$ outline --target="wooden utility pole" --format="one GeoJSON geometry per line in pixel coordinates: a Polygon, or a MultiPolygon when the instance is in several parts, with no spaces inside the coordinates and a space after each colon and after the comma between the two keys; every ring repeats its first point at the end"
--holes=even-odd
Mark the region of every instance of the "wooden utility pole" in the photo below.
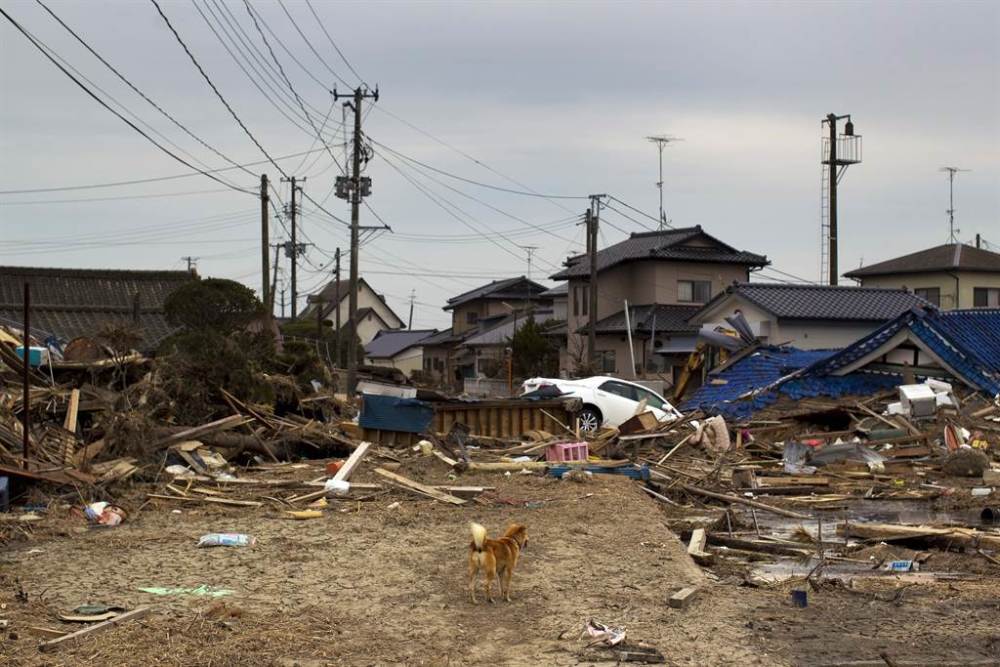
{"type": "Polygon", "coordinates": [[[587,248],[590,273],[588,291],[588,358],[592,373],[596,371],[597,360],[596,339],[598,275],[597,264],[597,253],[599,214],[599,200],[592,197],[592,207],[586,211],[586,217],[588,236],[587,248]]]}
{"type": "MultiPolygon", "coordinates": [[[[359,249],[359,228],[360,203],[370,187],[370,179],[361,177],[361,164],[363,152],[362,117],[362,104],[364,99],[371,98],[378,102],[379,93],[377,89],[373,92],[368,92],[361,85],[353,91],[354,134],[353,143],[352,170],[349,183],[351,207],[350,239],[349,316],[347,351],[347,394],[353,395],[357,382],[357,329],[359,249]]],[[[334,90],[334,98],[347,97],[339,94],[334,90]]]]}
{"type": "Polygon", "coordinates": [[[335,250],[335,334],[336,356],[336,363],[338,368],[342,367],[341,340],[341,286],[340,247],[335,250]]]}
{"type": "Polygon", "coordinates": [[[290,278],[291,298],[291,319],[295,320],[297,316],[297,260],[299,247],[297,241],[297,206],[296,197],[298,188],[297,183],[297,178],[293,176],[286,180],[291,183],[291,197],[289,210],[290,222],[290,242],[291,246],[290,250],[291,268],[290,278]]]}
{"type": "Polygon", "coordinates": [[[23,357],[22,373],[23,392],[22,409],[23,431],[22,441],[23,467],[28,470],[28,461],[30,457],[30,357],[31,350],[30,341],[30,284],[25,282],[23,288],[23,357]]]}
{"type": "Polygon", "coordinates": [[[269,243],[269,213],[268,178],[266,174],[262,174],[260,186],[261,216],[261,234],[262,284],[261,299],[265,306],[269,321],[273,312],[270,296],[269,243]]]}
{"type": "Polygon", "coordinates": [[[415,294],[415,290],[411,289],[409,308],[408,324],[407,329],[412,331],[413,312],[414,308],[415,294]]]}

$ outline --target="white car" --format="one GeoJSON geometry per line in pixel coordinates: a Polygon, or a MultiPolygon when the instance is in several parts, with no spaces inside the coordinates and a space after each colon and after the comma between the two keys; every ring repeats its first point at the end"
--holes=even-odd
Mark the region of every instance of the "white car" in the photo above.
{"type": "Polygon", "coordinates": [[[533,378],[525,381],[522,386],[522,394],[532,392],[547,386],[553,386],[565,395],[580,398],[584,404],[579,416],[581,430],[593,433],[603,425],[617,427],[635,415],[640,402],[645,398],[647,408],[661,421],[672,421],[683,416],[666,399],[641,385],[616,378],[604,376],[595,376],[586,378],[571,380],[548,378],[533,378]]]}

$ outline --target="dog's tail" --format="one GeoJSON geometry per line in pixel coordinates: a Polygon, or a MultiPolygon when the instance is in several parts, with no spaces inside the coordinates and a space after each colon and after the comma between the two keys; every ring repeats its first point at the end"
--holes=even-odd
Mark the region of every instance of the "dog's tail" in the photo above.
{"type": "Polygon", "coordinates": [[[480,524],[473,522],[470,525],[474,545],[477,551],[482,551],[487,535],[486,528],[480,524]]]}

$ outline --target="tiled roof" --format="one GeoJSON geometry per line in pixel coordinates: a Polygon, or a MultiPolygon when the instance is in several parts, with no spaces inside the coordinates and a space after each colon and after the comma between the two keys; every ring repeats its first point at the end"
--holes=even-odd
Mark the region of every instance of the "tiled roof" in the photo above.
{"type": "Polygon", "coordinates": [[[685,411],[700,409],[712,414],[721,414],[730,419],[745,419],[754,413],[775,403],[782,396],[800,399],[822,396],[834,397],[869,394],[898,384],[899,377],[880,374],[857,373],[850,376],[819,378],[805,375],[804,370],[831,357],[837,350],[801,350],[789,347],[762,346],[755,351],[718,373],[711,373],[707,382],[699,388],[681,408],[685,411]],[[782,384],[761,392],[795,371],[803,374],[782,384]]]}
{"type": "MultiPolygon", "coordinates": [[[[504,344],[514,335],[516,329],[524,325],[528,316],[524,313],[519,313],[517,317],[511,316],[506,317],[494,326],[485,329],[466,339],[461,345],[465,346],[492,346],[504,344]]],[[[533,314],[535,321],[541,323],[551,318],[553,311],[536,309],[533,314]]]]}
{"type": "Polygon", "coordinates": [[[551,298],[556,297],[563,297],[568,296],[568,283],[564,282],[539,294],[538,296],[551,298]]]}
{"type": "Polygon", "coordinates": [[[67,341],[79,336],[93,336],[110,323],[133,320],[135,299],[138,293],[139,321],[144,337],[141,347],[151,349],[174,329],[166,321],[162,306],[168,295],[186,282],[195,279],[195,275],[187,271],[152,271],[73,269],[17,267],[0,267],[0,323],[21,327],[23,311],[23,283],[31,284],[31,324],[33,330],[67,341]]]}
{"type": "Polygon", "coordinates": [[[460,342],[463,336],[454,334],[453,328],[448,328],[430,336],[421,341],[424,347],[449,344],[460,342]]]}
{"type": "Polygon", "coordinates": [[[903,289],[869,288],[850,286],[834,286],[757,283],[734,283],[704,306],[701,311],[706,312],[716,304],[730,295],[737,295],[756,305],[780,319],[869,321],[882,322],[890,320],[913,307],[928,305],[926,301],[903,289]]]}
{"type": "MultiPolygon", "coordinates": [[[[743,264],[749,266],[766,266],[769,262],[765,256],[738,250],[727,245],[705,233],[700,226],[632,234],[629,238],[597,252],[597,271],[603,271],[624,262],[642,259],[650,259],[743,264]],[[713,243],[712,247],[698,246],[689,244],[693,239],[707,240],[713,243]]],[[[589,275],[590,263],[587,255],[578,255],[567,260],[565,269],[550,277],[554,280],[565,280],[589,275]]]]}
{"type": "Polygon", "coordinates": [[[855,278],[906,273],[920,273],[936,271],[953,271],[957,270],[979,272],[1000,272],[1000,254],[965,244],[945,244],[867,266],[845,273],[845,277],[855,278]]]}
{"type": "MultiPolygon", "coordinates": [[[[696,333],[699,329],[699,325],[688,324],[688,319],[696,312],[700,310],[700,306],[673,305],[667,304],[630,306],[629,313],[633,332],[649,334],[653,331],[668,333],[696,333]]],[[[597,334],[627,333],[625,311],[623,310],[598,321],[596,326],[597,334]]],[[[576,331],[582,334],[588,332],[588,326],[584,325],[576,331]]]]}
{"type": "Polygon", "coordinates": [[[524,275],[512,278],[494,281],[451,298],[447,302],[444,310],[450,310],[465,303],[481,298],[498,299],[513,299],[522,300],[529,296],[534,298],[539,296],[547,290],[543,285],[527,279],[524,275]]]}
{"type": "Polygon", "coordinates": [[[365,356],[372,358],[391,358],[406,350],[419,344],[423,340],[437,333],[436,329],[410,330],[396,331],[384,330],[379,332],[365,347],[365,356]]]}
{"type": "Polygon", "coordinates": [[[821,376],[833,374],[883,347],[900,331],[905,329],[922,342],[965,382],[992,395],[1000,394],[1000,309],[983,309],[943,311],[927,308],[908,311],[809,370],[810,375],[821,376]]]}

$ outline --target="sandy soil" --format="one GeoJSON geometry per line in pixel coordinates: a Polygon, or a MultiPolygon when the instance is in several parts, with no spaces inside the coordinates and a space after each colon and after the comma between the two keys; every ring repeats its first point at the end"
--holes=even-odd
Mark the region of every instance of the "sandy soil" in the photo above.
{"type": "MultiPolygon", "coordinates": [[[[878,658],[880,650],[897,659],[1000,660],[1000,587],[993,573],[977,580],[930,583],[908,588],[898,603],[892,600],[899,585],[891,580],[811,591],[808,609],[791,607],[787,585],[768,589],[743,588],[736,577],[715,581],[693,565],[667,524],[660,506],[641,493],[635,482],[603,475],[587,484],[496,474],[462,477],[461,483],[497,486],[486,501],[455,508],[399,492],[331,507],[321,519],[292,522],[276,510],[203,507],[172,513],[176,505],[149,505],[115,529],[88,530],[69,517],[54,516],[31,537],[8,545],[0,565],[0,618],[10,619],[10,629],[0,632],[0,663],[19,665],[546,665],[613,664],[613,657],[604,649],[588,649],[578,637],[587,618],[627,626],[629,640],[658,648],[672,665],[817,665],[878,658]],[[512,520],[529,526],[529,546],[514,577],[514,602],[471,605],[466,591],[465,564],[469,520],[481,521],[495,534],[512,520]],[[56,616],[86,602],[156,606],[149,617],[42,655],[36,646],[44,637],[28,626],[73,630],[56,616]],[[196,549],[200,534],[219,531],[247,532],[259,540],[255,547],[196,549]],[[192,588],[203,585],[234,591],[226,597],[158,596],[138,591],[140,587],[192,588]],[[680,587],[700,585],[704,593],[686,610],[670,609],[666,599],[680,587]]],[[[446,484],[447,470],[439,463],[422,461],[401,471],[415,479],[446,484]]]]}

